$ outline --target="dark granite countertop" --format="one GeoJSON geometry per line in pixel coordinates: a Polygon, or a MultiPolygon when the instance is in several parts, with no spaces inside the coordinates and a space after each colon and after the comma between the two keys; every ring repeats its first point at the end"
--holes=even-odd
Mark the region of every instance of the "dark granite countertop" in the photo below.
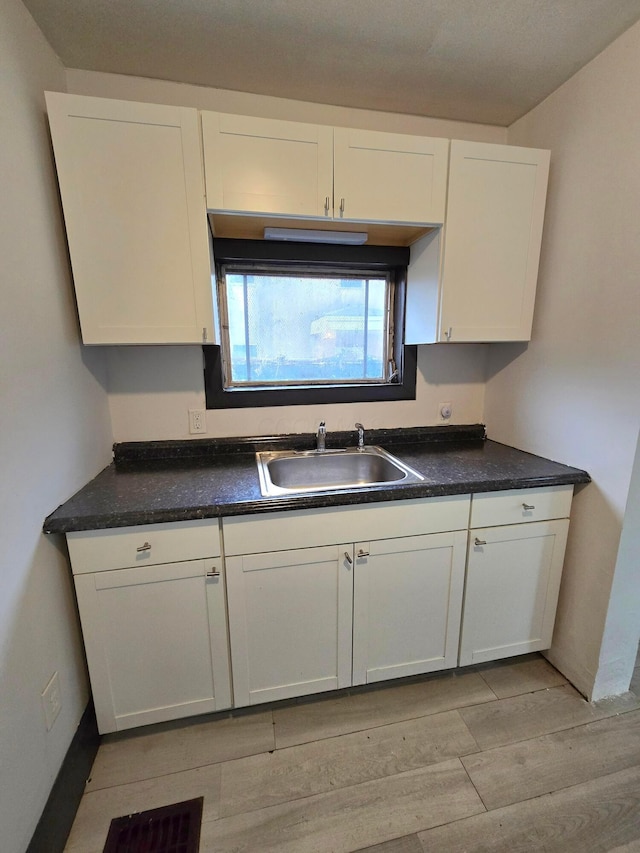
{"type": "MultiPolygon", "coordinates": [[[[372,430],[367,432],[367,444],[381,445],[425,477],[423,482],[410,485],[386,485],[289,497],[265,498],[261,495],[255,456],[256,449],[275,449],[295,446],[297,450],[313,447],[314,436],[297,436],[120,444],[114,446],[114,462],[48,517],[44,523],[44,533],[55,533],[286,510],[345,505],[392,500],[569,484],[589,483],[588,472],[551,461],[484,438],[485,431],[481,424],[463,427],[430,427],[399,430],[372,430]]],[[[350,433],[328,435],[327,447],[354,444],[354,434],[350,433]]]]}

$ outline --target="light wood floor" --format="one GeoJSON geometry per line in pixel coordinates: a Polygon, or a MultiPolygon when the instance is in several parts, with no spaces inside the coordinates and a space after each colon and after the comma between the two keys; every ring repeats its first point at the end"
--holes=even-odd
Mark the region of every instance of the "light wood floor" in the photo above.
{"type": "Polygon", "coordinates": [[[427,678],[238,713],[149,728],[132,734],[107,737],[101,746],[65,850],[102,852],[110,821],[115,817],[203,795],[202,853],[348,853],[414,853],[460,851],[640,851],[640,700],[640,669],[636,669],[631,694],[590,705],[540,656],[527,657],[427,678]]]}

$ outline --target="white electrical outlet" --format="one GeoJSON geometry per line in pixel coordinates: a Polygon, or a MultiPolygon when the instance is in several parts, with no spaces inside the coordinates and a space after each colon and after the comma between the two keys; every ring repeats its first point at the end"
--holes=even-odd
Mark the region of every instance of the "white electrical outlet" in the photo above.
{"type": "Polygon", "coordinates": [[[48,683],[41,695],[43,706],[47,732],[51,729],[62,708],[62,702],[58,672],[56,671],[48,683]]]}
{"type": "Polygon", "coordinates": [[[440,402],[438,405],[438,423],[450,423],[452,416],[453,411],[451,402],[440,402]]]}
{"type": "Polygon", "coordinates": [[[188,409],[189,419],[189,430],[190,434],[207,433],[206,416],[206,410],[194,409],[188,409]]]}

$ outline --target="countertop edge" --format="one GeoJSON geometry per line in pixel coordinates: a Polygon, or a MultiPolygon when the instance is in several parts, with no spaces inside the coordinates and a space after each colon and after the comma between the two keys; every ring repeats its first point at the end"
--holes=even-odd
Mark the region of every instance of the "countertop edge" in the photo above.
{"type": "Polygon", "coordinates": [[[378,488],[368,488],[308,494],[302,496],[231,502],[220,504],[201,505],[190,507],[99,514],[46,519],[42,529],[45,534],[65,534],[71,532],[115,528],[157,523],[167,523],[203,519],[210,519],[244,515],[333,507],[382,502],[396,499],[405,500],[527,488],[587,484],[592,480],[586,471],[575,469],[570,473],[547,476],[512,478],[489,478],[484,481],[463,482],[436,485],[421,483],[378,488]]]}

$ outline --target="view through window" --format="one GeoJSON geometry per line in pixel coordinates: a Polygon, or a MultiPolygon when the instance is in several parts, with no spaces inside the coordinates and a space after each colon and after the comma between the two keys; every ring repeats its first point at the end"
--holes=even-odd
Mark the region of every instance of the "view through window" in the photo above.
{"type": "Polygon", "coordinates": [[[389,274],[377,272],[275,269],[261,271],[249,266],[225,265],[220,279],[223,337],[222,342],[225,386],[230,388],[327,384],[388,383],[394,368],[392,357],[392,286],[389,274]]]}

